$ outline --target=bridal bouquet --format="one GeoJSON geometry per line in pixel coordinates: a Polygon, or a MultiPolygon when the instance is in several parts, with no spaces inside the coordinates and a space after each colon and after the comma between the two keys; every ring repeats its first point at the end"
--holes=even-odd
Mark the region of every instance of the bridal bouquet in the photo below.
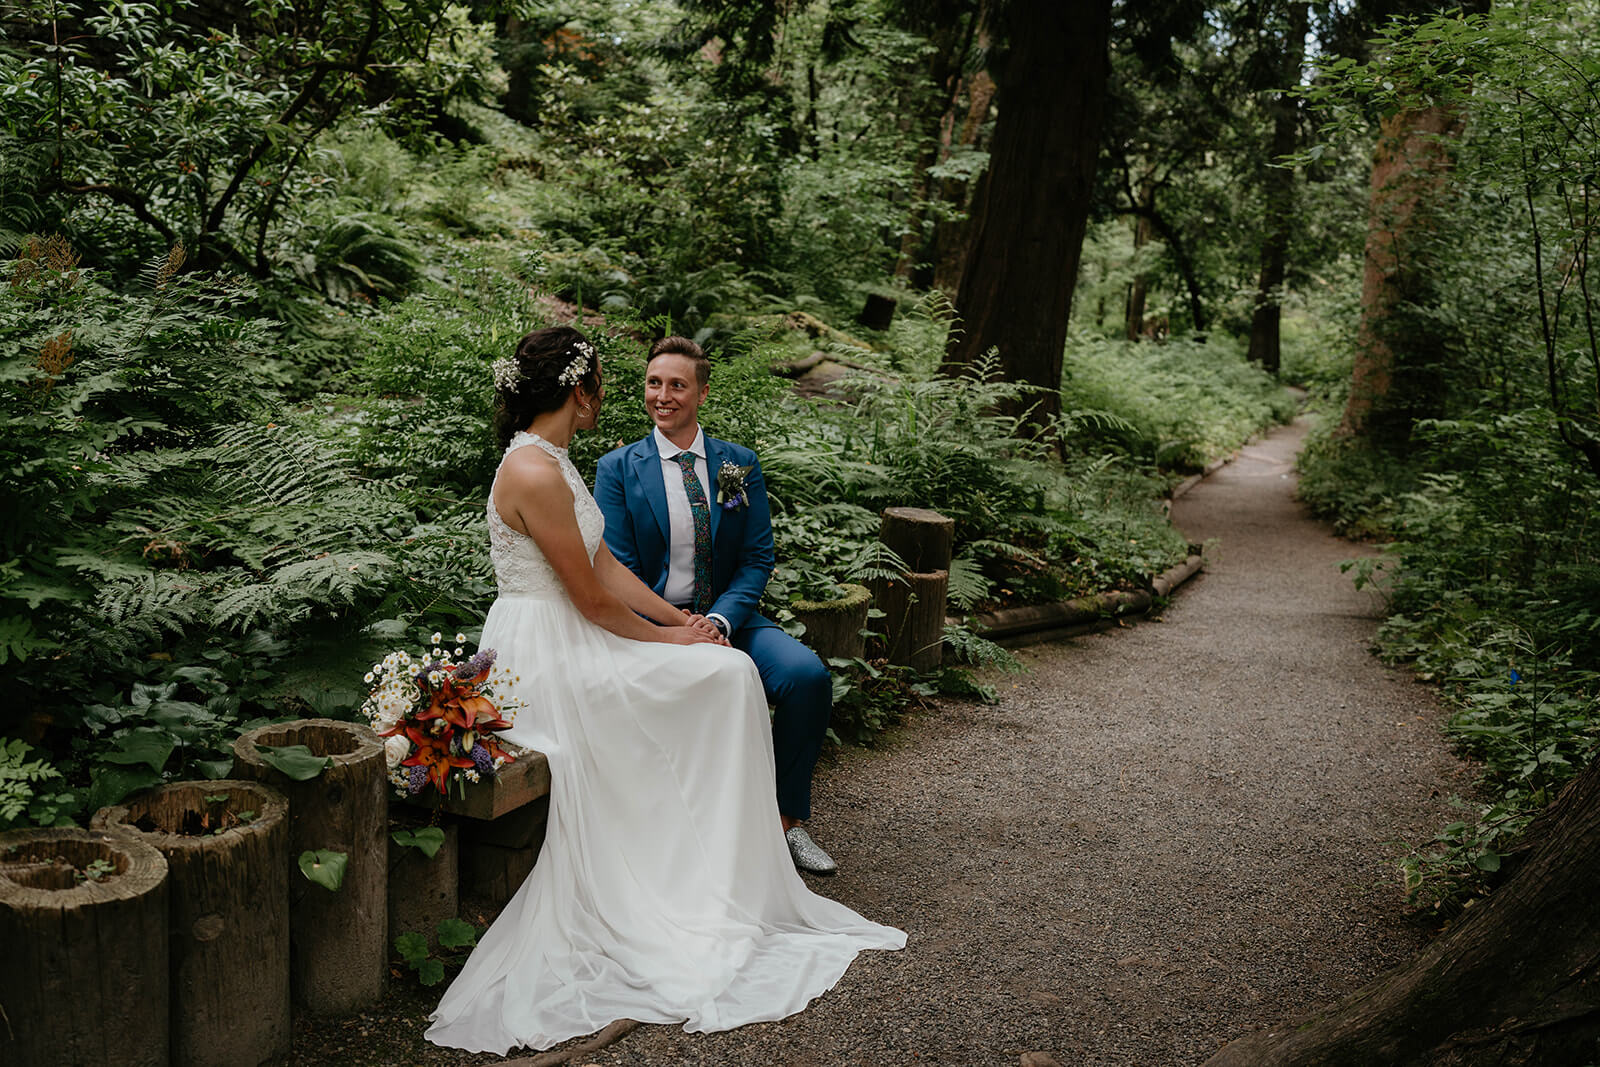
{"type": "Polygon", "coordinates": [[[495,734],[513,725],[504,717],[497,695],[514,681],[503,669],[494,667],[495,651],[487,648],[463,659],[464,634],[456,634],[457,647],[452,650],[441,645],[442,634],[433,634],[433,647],[416,660],[404,651],[391,652],[364,677],[372,687],[362,710],[371,726],[384,741],[390,779],[400,796],[416,795],[430,784],[441,794],[464,792],[465,785],[493,775],[514,757],[495,734]]]}

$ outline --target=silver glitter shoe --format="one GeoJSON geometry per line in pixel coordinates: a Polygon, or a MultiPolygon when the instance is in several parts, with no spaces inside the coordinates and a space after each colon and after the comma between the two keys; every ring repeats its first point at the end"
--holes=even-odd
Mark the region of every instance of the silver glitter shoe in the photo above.
{"type": "Polygon", "coordinates": [[[795,826],[786,831],[785,836],[793,861],[797,868],[803,871],[819,875],[831,875],[837,872],[838,867],[835,861],[813,841],[805,829],[799,826],[795,826]]]}

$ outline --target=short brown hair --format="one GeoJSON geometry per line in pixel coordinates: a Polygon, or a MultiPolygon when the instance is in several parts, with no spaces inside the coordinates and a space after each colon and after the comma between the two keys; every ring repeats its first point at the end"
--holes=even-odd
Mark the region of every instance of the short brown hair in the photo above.
{"type": "Polygon", "coordinates": [[[685,357],[693,362],[698,386],[703,388],[709,384],[710,362],[701,346],[689,338],[674,335],[662,338],[653,343],[650,348],[647,363],[660,355],[673,354],[685,357]]]}

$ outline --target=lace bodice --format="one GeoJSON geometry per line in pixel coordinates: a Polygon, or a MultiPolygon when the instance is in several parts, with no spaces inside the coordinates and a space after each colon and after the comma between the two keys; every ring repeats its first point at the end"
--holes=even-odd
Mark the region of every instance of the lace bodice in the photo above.
{"type": "MultiPolygon", "coordinates": [[[[495,506],[492,485],[487,505],[490,551],[500,596],[558,597],[566,595],[561,582],[539,548],[530,538],[507,525],[501,518],[495,506]]],[[[603,514],[564,449],[526,431],[518,431],[505,452],[506,457],[520,447],[531,445],[538,447],[556,459],[563,475],[573,494],[575,516],[591,562],[602,538],[604,527],[603,514]]]]}

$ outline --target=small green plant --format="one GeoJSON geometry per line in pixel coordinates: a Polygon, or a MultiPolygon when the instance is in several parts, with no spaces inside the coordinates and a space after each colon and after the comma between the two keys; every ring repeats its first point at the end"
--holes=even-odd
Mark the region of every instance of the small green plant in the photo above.
{"type": "Polygon", "coordinates": [[[91,861],[75,872],[75,879],[80,882],[85,881],[98,882],[104,878],[115,873],[114,863],[104,859],[97,859],[91,861]]]}
{"type": "Polygon", "coordinates": [[[440,950],[437,954],[431,950],[426,935],[413,931],[400,934],[394,941],[394,948],[404,964],[415,973],[423,986],[432,987],[443,980],[447,967],[459,966],[465,959],[468,952],[476,945],[479,931],[473,926],[457,917],[441,921],[435,929],[440,950]]]}
{"type": "Polygon", "coordinates": [[[340,890],[348,864],[348,853],[331,850],[305,850],[298,858],[298,867],[307,880],[331,892],[340,890]]]}

